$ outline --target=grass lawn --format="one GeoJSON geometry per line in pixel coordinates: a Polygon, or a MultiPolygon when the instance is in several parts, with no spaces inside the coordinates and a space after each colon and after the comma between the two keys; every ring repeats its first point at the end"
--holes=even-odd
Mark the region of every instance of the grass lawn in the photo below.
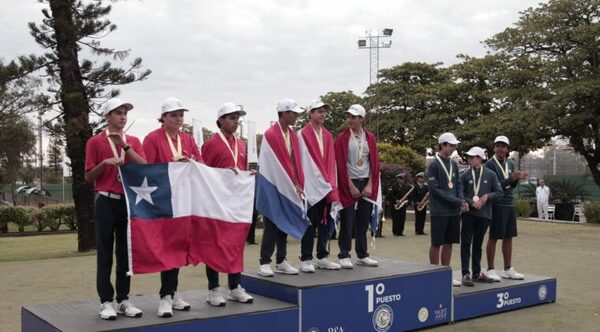
{"type": "MultiPolygon", "coordinates": [[[[558,303],[538,306],[436,327],[435,330],[464,331],[598,331],[600,324],[600,290],[597,277],[600,273],[600,225],[588,224],[559,224],[519,220],[519,237],[515,239],[513,263],[519,272],[558,277],[558,303]]],[[[0,238],[0,313],[0,331],[20,331],[20,307],[24,305],[98,299],[95,288],[95,253],[76,254],[76,233],[42,236],[0,238]]],[[[415,236],[413,222],[406,222],[405,237],[391,237],[391,224],[386,222],[383,233],[387,237],[377,240],[375,248],[370,250],[372,256],[428,263],[429,236],[415,236]]],[[[204,266],[181,268],[179,286],[180,290],[204,288],[207,284],[204,266]]],[[[156,294],[160,286],[159,274],[133,276],[131,294],[156,294]]],[[[246,246],[245,263],[247,269],[254,270],[258,267],[259,245],[246,246]]],[[[299,266],[298,254],[299,246],[298,241],[290,239],[288,245],[288,259],[293,265],[299,266]]],[[[460,267],[460,246],[454,246],[452,265],[455,270],[460,267]]],[[[497,249],[496,267],[502,267],[501,253],[497,249]]],[[[338,253],[336,241],[331,243],[332,258],[338,253]]],[[[227,285],[226,277],[221,273],[221,285],[227,285]]],[[[261,231],[257,231],[257,241],[261,238],[261,231]]],[[[488,265],[484,256],[482,266],[488,265]]],[[[425,230],[429,234],[429,223],[425,230]]],[[[155,311],[144,314],[154,315],[155,311]]]]}
{"type": "Polygon", "coordinates": [[[42,235],[30,236],[0,237],[0,262],[23,261],[27,261],[54,258],[73,257],[95,255],[95,252],[85,253],[77,253],[77,234],[61,234],[57,235],[42,235]]]}

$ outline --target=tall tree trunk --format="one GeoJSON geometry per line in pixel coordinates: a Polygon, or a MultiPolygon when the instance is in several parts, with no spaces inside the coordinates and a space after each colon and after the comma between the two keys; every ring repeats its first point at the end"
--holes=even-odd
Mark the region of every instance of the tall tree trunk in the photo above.
{"type": "Polygon", "coordinates": [[[62,87],[61,98],[64,114],[67,154],[71,160],[73,197],[78,225],[78,251],[83,252],[95,248],[94,229],[91,220],[93,208],[93,189],[91,184],[85,182],[84,175],[85,151],[87,141],[91,135],[91,129],[89,125],[89,105],[84,86],[79,65],[76,31],[73,20],[73,0],[50,0],[49,2],[54,20],[54,27],[56,35],[58,62],[62,87]]]}

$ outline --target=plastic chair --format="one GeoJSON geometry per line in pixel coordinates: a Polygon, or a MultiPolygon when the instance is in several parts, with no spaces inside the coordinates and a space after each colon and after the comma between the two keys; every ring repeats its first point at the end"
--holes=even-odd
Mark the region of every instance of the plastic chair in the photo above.
{"type": "Polygon", "coordinates": [[[576,204],[574,207],[574,211],[572,219],[572,221],[575,221],[575,217],[578,217],[579,222],[585,222],[585,218],[583,208],[584,207],[580,204],[576,204]]]}
{"type": "Polygon", "coordinates": [[[547,212],[549,221],[550,220],[554,220],[555,218],[555,210],[556,208],[554,204],[549,204],[548,206],[548,210],[547,212]]]}

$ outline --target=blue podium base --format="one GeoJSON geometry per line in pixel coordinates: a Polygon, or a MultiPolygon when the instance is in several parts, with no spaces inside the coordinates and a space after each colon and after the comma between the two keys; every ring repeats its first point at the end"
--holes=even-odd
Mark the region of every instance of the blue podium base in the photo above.
{"type": "MultiPolygon", "coordinates": [[[[556,294],[557,282],[555,278],[525,274],[525,280],[516,280],[502,279],[502,281],[488,284],[484,283],[475,283],[475,287],[455,287],[453,290],[453,321],[457,321],[487,315],[494,314],[531,306],[555,302],[556,300],[556,294]]],[[[461,280],[461,271],[454,271],[454,276],[456,280],[461,280]]]]}
{"type": "Polygon", "coordinates": [[[241,284],[250,292],[300,305],[300,326],[298,331],[376,331],[381,332],[417,329],[450,322],[452,290],[451,282],[452,270],[448,267],[376,258],[380,262],[378,267],[355,266],[352,270],[318,270],[314,273],[301,273],[297,275],[287,275],[277,274],[273,277],[260,277],[255,270],[243,272],[241,284]]]}
{"type": "Polygon", "coordinates": [[[99,309],[99,301],[76,302],[30,306],[23,306],[21,312],[22,332],[65,331],[212,331],[272,331],[297,331],[299,311],[296,305],[260,296],[254,296],[254,304],[244,304],[228,301],[225,307],[214,307],[206,303],[206,291],[197,291],[181,291],[182,297],[193,306],[190,311],[174,311],[173,318],[157,318],[157,311],[159,300],[158,295],[132,297],[131,299],[143,312],[143,318],[131,318],[120,316],[114,321],[101,320],[98,315],[99,309]]]}

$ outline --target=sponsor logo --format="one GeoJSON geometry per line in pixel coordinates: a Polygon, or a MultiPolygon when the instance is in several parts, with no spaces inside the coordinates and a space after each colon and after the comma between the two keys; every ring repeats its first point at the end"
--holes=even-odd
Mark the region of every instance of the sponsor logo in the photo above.
{"type": "Polygon", "coordinates": [[[373,326],[377,332],[384,332],[388,331],[391,327],[393,323],[394,315],[392,308],[386,304],[378,306],[374,313],[372,320],[373,326]]]}
{"type": "Polygon", "coordinates": [[[447,319],[448,313],[448,308],[444,307],[444,305],[440,303],[434,311],[434,318],[436,321],[443,320],[447,319]]]}
{"type": "Polygon", "coordinates": [[[538,290],[538,297],[540,301],[542,301],[546,299],[547,295],[547,288],[545,284],[544,284],[540,286],[538,290]]]}
{"type": "Polygon", "coordinates": [[[346,329],[342,326],[337,326],[333,327],[329,327],[327,330],[327,332],[344,332],[345,330],[346,329]]]}
{"type": "Polygon", "coordinates": [[[425,307],[421,307],[418,312],[418,318],[421,323],[422,323],[426,322],[429,316],[429,312],[427,308],[425,307]]]}
{"type": "Polygon", "coordinates": [[[496,294],[498,301],[496,305],[496,308],[500,309],[509,306],[520,304],[522,300],[521,301],[521,297],[511,298],[509,292],[505,292],[503,293],[498,293],[496,294]]]}

